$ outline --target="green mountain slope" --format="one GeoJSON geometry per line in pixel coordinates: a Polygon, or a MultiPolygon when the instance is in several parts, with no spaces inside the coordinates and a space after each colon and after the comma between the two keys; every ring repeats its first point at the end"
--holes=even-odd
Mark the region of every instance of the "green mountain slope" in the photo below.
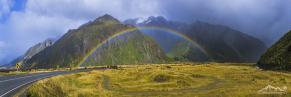
{"type": "MultiPolygon", "coordinates": [[[[134,28],[134,26],[126,25],[121,23],[116,19],[109,15],[105,15],[100,17],[93,21],[83,25],[77,29],[70,30],[52,46],[35,55],[31,59],[24,63],[24,67],[31,68],[54,68],[59,66],[64,67],[74,66],[78,65],[85,56],[95,47],[103,41],[107,39],[111,36],[117,33],[125,30],[134,28]]],[[[138,36],[139,38],[124,37],[116,43],[109,44],[109,49],[98,50],[96,51],[102,54],[95,54],[101,56],[95,56],[96,62],[94,63],[102,63],[106,64],[111,62],[112,58],[107,56],[116,56],[115,58],[119,60],[117,60],[112,62],[112,64],[119,64],[118,62],[122,62],[120,64],[131,63],[136,63],[142,60],[136,60],[137,58],[147,58],[145,62],[152,62],[163,61],[164,55],[160,48],[149,38],[148,38],[136,30],[132,36],[136,37],[138,36]],[[152,56],[146,57],[140,57],[142,53],[143,54],[147,54],[152,56]],[[136,58],[129,59],[123,56],[130,56],[136,58]],[[142,50],[147,46],[146,50],[142,50]],[[126,59],[118,59],[122,57],[126,59]],[[131,49],[133,51],[127,51],[131,49]]],[[[96,64],[89,64],[92,65],[98,65],[96,64]]]]}
{"type": "Polygon", "coordinates": [[[260,60],[258,61],[257,65],[261,68],[265,69],[278,70],[286,70],[291,71],[291,31],[288,32],[288,33],[283,36],[280,40],[271,47],[262,55],[260,60]]]}
{"type": "Polygon", "coordinates": [[[131,32],[115,39],[114,39],[102,47],[98,49],[97,50],[94,54],[90,56],[88,60],[83,64],[85,65],[96,64],[103,65],[107,65],[112,64],[110,65],[121,64],[133,64],[154,63],[159,63],[164,61],[165,57],[162,50],[159,47],[150,37],[146,36],[139,32],[131,32]]]}

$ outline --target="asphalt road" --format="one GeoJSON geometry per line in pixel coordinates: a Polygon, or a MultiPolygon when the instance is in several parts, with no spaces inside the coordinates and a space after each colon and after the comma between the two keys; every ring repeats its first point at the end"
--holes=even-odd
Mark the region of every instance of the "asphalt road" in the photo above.
{"type": "Polygon", "coordinates": [[[93,69],[83,69],[79,70],[65,71],[45,72],[43,73],[27,74],[16,75],[4,76],[0,76],[0,97],[10,97],[16,93],[19,89],[36,81],[39,80],[49,77],[55,76],[58,75],[68,74],[82,72],[86,72],[91,70],[93,69]]]}

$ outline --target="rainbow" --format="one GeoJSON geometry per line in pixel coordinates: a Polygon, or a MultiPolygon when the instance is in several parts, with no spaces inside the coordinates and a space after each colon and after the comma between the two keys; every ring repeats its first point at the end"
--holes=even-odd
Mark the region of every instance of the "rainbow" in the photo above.
{"type": "Polygon", "coordinates": [[[210,56],[209,55],[205,49],[195,41],[190,38],[187,36],[175,30],[167,28],[157,27],[151,26],[147,26],[145,27],[135,27],[121,31],[111,36],[97,45],[87,53],[79,63],[77,66],[81,66],[95,51],[103,45],[110,41],[111,40],[121,35],[125,35],[124,34],[139,30],[153,30],[160,31],[164,32],[171,33],[180,37],[187,40],[188,41],[192,43],[192,45],[193,45],[203,52],[206,56],[210,56]]]}

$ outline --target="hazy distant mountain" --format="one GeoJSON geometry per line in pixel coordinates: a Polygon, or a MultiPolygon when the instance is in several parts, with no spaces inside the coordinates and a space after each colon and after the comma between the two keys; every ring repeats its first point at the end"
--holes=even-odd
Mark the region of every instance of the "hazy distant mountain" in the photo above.
{"type": "Polygon", "coordinates": [[[54,42],[54,40],[52,39],[48,39],[44,41],[33,46],[29,48],[27,52],[23,55],[15,59],[11,62],[9,63],[11,67],[12,66],[13,66],[17,63],[21,62],[26,61],[32,58],[32,56],[36,55],[38,53],[48,47],[52,46],[54,42]]]}
{"type": "Polygon", "coordinates": [[[190,29],[187,30],[189,31],[185,31],[187,35],[198,42],[198,44],[202,45],[210,55],[213,60],[219,61],[223,61],[246,62],[253,62],[257,61],[260,56],[266,49],[267,48],[263,42],[256,38],[243,33],[225,26],[219,25],[215,25],[201,22],[197,22],[192,24],[191,23],[190,29]]]}
{"type": "Polygon", "coordinates": [[[179,57],[176,59],[183,59],[195,61],[206,61],[213,60],[211,61],[242,62],[253,62],[257,61],[260,55],[264,52],[266,48],[265,44],[258,39],[238,31],[222,25],[215,25],[203,22],[198,21],[190,24],[180,22],[170,21],[160,16],[158,17],[150,17],[142,22],[140,23],[134,22],[134,20],[126,20],[125,23],[141,27],[148,26],[152,26],[165,28],[169,28],[177,31],[182,34],[186,35],[199,44],[209,53],[208,57],[204,54],[198,49],[192,45],[188,45],[186,41],[173,35],[156,31],[146,31],[144,32],[153,37],[166,51],[172,57],[179,57]],[[187,50],[187,51],[180,50],[182,49],[187,50]],[[184,49],[188,47],[190,49],[184,49]],[[182,52],[184,54],[178,54],[182,52]]]}
{"type": "MultiPolygon", "coordinates": [[[[94,20],[81,26],[77,29],[70,30],[52,46],[42,51],[34,56],[29,60],[25,63],[26,67],[35,68],[53,68],[58,66],[63,67],[74,66],[78,65],[85,56],[89,54],[90,51],[103,41],[109,38],[109,37],[127,29],[135,28],[134,26],[123,24],[116,19],[109,15],[105,15],[94,20]]],[[[113,64],[123,64],[146,63],[155,63],[163,61],[165,58],[163,51],[159,47],[150,37],[146,36],[138,31],[119,36],[118,38],[108,42],[106,45],[102,46],[92,55],[91,55],[83,65],[95,65],[104,64],[108,65],[113,64]]]]}
{"type": "Polygon", "coordinates": [[[291,31],[290,31],[284,35],[280,40],[271,47],[262,55],[260,60],[258,61],[257,65],[261,68],[265,69],[278,70],[286,70],[291,71],[291,31]]]}

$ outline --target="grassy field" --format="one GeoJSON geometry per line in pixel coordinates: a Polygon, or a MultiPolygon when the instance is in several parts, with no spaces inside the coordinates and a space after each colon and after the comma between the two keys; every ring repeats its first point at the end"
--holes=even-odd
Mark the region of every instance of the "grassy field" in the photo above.
{"type": "Polygon", "coordinates": [[[291,97],[291,73],[286,73],[271,71],[262,71],[249,64],[227,64],[213,63],[211,64],[180,64],[150,65],[128,65],[116,70],[98,70],[85,73],[72,74],[68,75],[54,77],[36,82],[27,90],[27,95],[31,97],[125,97],[178,97],[240,97],[291,97]],[[257,92],[268,85],[271,85],[275,87],[287,87],[287,93],[283,94],[261,94],[257,92]]]}

